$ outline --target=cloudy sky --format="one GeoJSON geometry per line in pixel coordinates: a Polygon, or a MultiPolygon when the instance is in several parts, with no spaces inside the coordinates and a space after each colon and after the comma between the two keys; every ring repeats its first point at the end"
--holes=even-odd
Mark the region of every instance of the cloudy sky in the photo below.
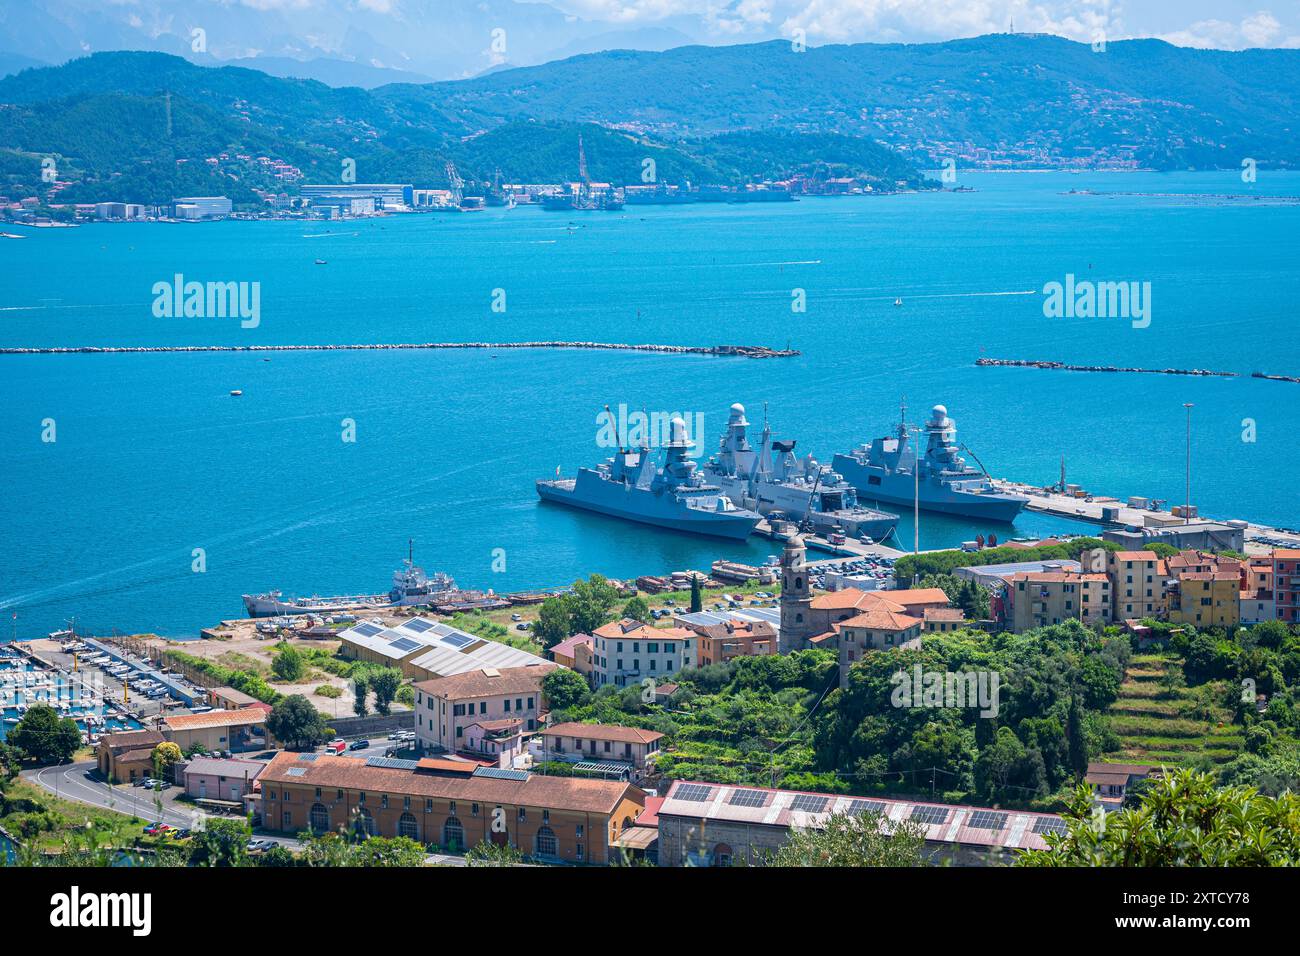
{"type": "MultiPolygon", "coordinates": [[[[552,5],[581,17],[629,26],[680,20],[694,21],[700,30],[719,40],[784,35],[802,28],[811,42],[824,42],[946,39],[1006,30],[1013,21],[1017,31],[1054,33],[1077,39],[1092,39],[1096,30],[1104,30],[1108,38],[1160,37],[1180,45],[1225,48],[1300,46],[1300,0],[731,0],[717,3],[704,0],[547,0],[552,5]]],[[[362,0],[391,7],[402,0],[362,0]]]]}

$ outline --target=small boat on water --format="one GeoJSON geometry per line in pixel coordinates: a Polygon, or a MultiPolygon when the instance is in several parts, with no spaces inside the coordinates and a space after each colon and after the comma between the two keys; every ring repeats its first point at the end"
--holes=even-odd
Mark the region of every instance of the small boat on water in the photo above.
{"type": "Polygon", "coordinates": [[[242,396],[243,393],[242,390],[236,389],[235,390],[231,390],[229,394],[232,396],[242,396]]]}
{"type": "Polygon", "coordinates": [[[326,265],[327,261],[318,257],[315,261],[315,265],[326,265]]]}

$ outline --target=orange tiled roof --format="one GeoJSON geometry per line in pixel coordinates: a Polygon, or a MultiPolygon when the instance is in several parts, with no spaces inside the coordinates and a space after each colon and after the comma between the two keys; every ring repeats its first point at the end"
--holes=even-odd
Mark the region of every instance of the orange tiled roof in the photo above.
{"type": "Polygon", "coordinates": [[[882,608],[873,608],[836,625],[837,629],[856,626],[875,630],[904,631],[924,623],[921,619],[882,608]]]}
{"type": "Polygon", "coordinates": [[[193,730],[248,725],[264,723],[267,715],[263,710],[252,707],[238,710],[216,710],[198,714],[174,715],[164,718],[164,725],[171,730],[193,730]]]}
{"type": "Polygon", "coordinates": [[[565,736],[599,740],[608,740],[623,743],[650,743],[663,737],[663,733],[639,728],[616,725],[570,722],[549,726],[542,731],[544,736],[565,736]]]}

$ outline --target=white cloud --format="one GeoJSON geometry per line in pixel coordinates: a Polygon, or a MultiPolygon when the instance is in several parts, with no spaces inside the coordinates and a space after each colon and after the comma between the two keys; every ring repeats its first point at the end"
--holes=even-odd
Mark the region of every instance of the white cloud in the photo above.
{"type": "Polygon", "coordinates": [[[1287,35],[1281,23],[1269,11],[1259,11],[1235,23],[1218,19],[1197,21],[1184,29],[1165,34],[1161,38],[1176,45],[1189,47],[1239,50],[1248,48],[1271,47],[1300,48],[1300,36],[1287,35]]]}

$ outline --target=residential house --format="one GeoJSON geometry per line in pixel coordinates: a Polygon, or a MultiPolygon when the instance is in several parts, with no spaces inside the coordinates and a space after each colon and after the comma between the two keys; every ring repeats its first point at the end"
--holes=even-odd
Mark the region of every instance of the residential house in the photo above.
{"type": "Polygon", "coordinates": [[[155,747],[167,739],[159,730],[138,730],[104,734],[97,744],[97,761],[99,774],[112,783],[127,783],[154,776],[155,768],[152,754],[155,747]]]}
{"type": "Polygon", "coordinates": [[[641,772],[657,752],[664,734],[646,729],[614,725],[570,722],[548,726],[541,733],[544,759],[572,762],[613,763],[626,764],[641,772]]]}
{"type": "Polygon", "coordinates": [[[593,664],[594,684],[598,687],[610,684],[621,686],[638,683],[647,678],[657,681],[697,665],[696,646],[699,637],[695,632],[679,627],[658,628],[627,618],[598,627],[593,635],[593,664]]]}
{"type": "Polygon", "coordinates": [[[850,667],[870,650],[919,647],[924,624],[922,619],[887,608],[879,607],[869,609],[847,620],[835,624],[833,628],[837,635],[836,645],[839,653],[840,686],[847,686],[850,667]]]}
{"type": "Polygon", "coordinates": [[[1111,622],[1111,586],[1109,575],[1093,572],[1046,571],[1013,574],[1001,593],[1000,607],[1003,622],[1018,633],[1034,628],[1063,623],[1067,620],[1079,620],[1088,625],[1111,622]]]}
{"type": "MultiPolygon", "coordinates": [[[[536,665],[503,669],[485,668],[416,683],[415,728],[418,751],[423,752],[455,752],[467,749],[466,733],[472,724],[485,721],[522,720],[521,732],[536,731],[542,707],[541,683],[544,676],[557,668],[556,664],[544,662],[536,665]]],[[[481,743],[483,736],[482,727],[475,739],[481,743]]]]}

